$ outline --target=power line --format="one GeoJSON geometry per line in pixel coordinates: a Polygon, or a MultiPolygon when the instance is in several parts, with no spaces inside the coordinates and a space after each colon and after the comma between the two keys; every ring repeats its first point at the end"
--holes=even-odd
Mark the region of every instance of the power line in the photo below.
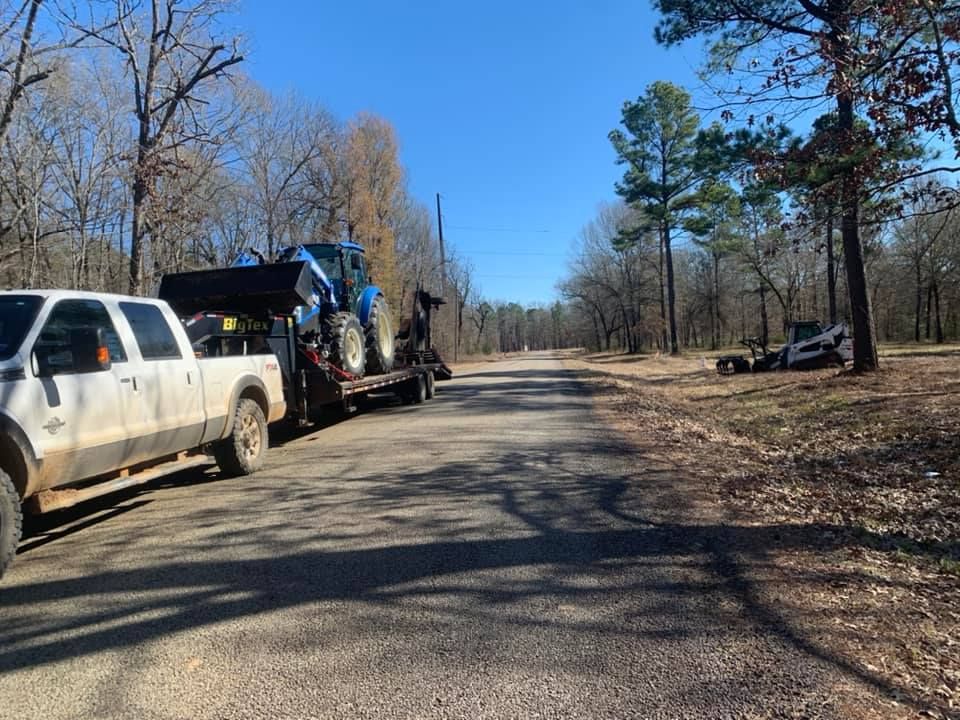
{"type": "Polygon", "coordinates": [[[567,257],[567,254],[563,253],[532,252],[522,251],[500,251],[490,250],[482,251],[468,250],[463,253],[467,255],[491,255],[514,256],[528,256],[551,257],[567,257]]]}
{"type": "Polygon", "coordinates": [[[475,277],[482,278],[514,279],[525,280],[555,280],[559,278],[553,276],[542,276],[520,275],[498,274],[476,274],[475,277]]]}
{"type": "Polygon", "coordinates": [[[525,229],[503,228],[493,228],[447,225],[448,229],[454,229],[475,232],[497,232],[501,233],[540,234],[547,234],[553,231],[546,229],[525,229]]]}

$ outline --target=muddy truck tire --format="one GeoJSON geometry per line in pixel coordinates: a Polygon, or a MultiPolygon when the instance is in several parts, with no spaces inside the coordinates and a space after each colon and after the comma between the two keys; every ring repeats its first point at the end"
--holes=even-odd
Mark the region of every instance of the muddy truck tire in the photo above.
{"type": "Polygon", "coordinates": [[[9,475],[0,469],[0,578],[9,566],[13,562],[22,533],[22,509],[19,495],[9,475]]]}
{"type": "Polygon", "coordinates": [[[230,435],[214,445],[213,454],[221,470],[226,474],[232,476],[240,476],[252,474],[262,467],[268,443],[268,435],[267,424],[260,406],[253,399],[245,398],[239,401],[235,413],[233,425],[230,435]]]}

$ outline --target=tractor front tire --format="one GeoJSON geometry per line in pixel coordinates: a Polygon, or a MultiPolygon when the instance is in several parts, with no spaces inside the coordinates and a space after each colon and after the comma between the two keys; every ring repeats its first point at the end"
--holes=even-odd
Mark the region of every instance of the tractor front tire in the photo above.
{"type": "Polygon", "coordinates": [[[365,369],[365,339],[363,329],[357,317],[351,313],[341,312],[333,315],[326,323],[326,336],[329,343],[331,361],[345,372],[357,377],[363,376],[365,369]]]}
{"type": "Polygon", "coordinates": [[[9,566],[13,562],[22,533],[22,511],[20,497],[9,475],[0,469],[0,578],[9,566]]]}
{"type": "Polygon", "coordinates": [[[252,474],[262,467],[269,439],[267,424],[260,406],[253,399],[245,398],[240,400],[236,408],[233,425],[230,435],[213,446],[213,454],[222,472],[230,476],[242,476],[252,474]]]}
{"type": "Polygon", "coordinates": [[[393,369],[395,354],[395,340],[394,331],[385,298],[379,294],[374,300],[371,307],[365,332],[366,340],[366,369],[371,374],[387,374],[393,369]]]}

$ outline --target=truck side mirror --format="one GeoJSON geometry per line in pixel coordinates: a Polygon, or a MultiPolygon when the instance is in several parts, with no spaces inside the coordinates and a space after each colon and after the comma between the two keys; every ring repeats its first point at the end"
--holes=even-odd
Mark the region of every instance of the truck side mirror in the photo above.
{"type": "Polygon", "coordinates": [[[73,365],[74,372],[83,373],[106,371],[111,368],[111,359],[109,349],[104,340],[104,333],[102,328],[78,328],[70,330],[70,345],[73,356],[73,365]]]}

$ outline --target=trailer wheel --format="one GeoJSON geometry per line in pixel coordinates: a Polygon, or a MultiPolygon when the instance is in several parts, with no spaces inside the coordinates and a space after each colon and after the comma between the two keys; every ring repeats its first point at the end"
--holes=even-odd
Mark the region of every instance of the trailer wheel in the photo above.
{"type": "Polygon", "coordinates": [[[394,332],[386,301],[382,295],[378,295],[372,303],[367,326],[365,331],[366,343],[366,365],[370,374],[386,374],[392,370],[394,363],[395,351],[394,332]]]}
{"type": "Polygon", "coordinates": [[[428,371],[426,374],[426,392],[425,396],[427,400],[434,398],[436,393],[435,383],[435,379],[433,371],[428,371]]]}
{"type": "Polygon", "coordinates": [[[411,381],[410,400],[413,404],[421,404],[425,402],[427,398],[427,382],[425,379],[423,374],[419,374],[416,378],[411,381]]]}
{"type": "Polygon", "coordinates": [[[21,536],[22,530],[22,509],[19,495],[9,475],[0,469],[0,578],[14,559],[21,536]]]}
{"type": "Polygon", "coordinates": [[[235,413],[233,427],[230,435],[214,445],[214,456],[221,470],[232,477],[252,474],[262,467],[268,442],[268,433],[267,424],[260,406],[253,399],[245,398],[239,401],[235,413]]]}
{"type": "Polygon", "coordinates": [[[334,364],[350,374],[359,377],[364,374],[365,364],[365,342],[363,329],[355,315],[343,312],[335,314],[327,320],[326,329],[326,336],[329,343],[331,360],[334,364]]]}

